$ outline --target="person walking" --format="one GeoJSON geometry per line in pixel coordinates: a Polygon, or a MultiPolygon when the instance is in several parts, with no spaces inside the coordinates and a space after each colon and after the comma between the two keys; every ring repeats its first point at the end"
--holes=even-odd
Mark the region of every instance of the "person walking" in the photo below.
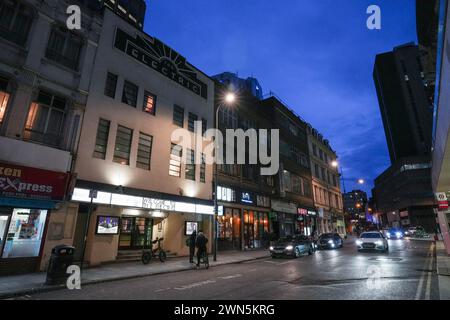
{"type": "Polygon", "coordinates": [[[194,257],[196,244],[197,232],[194,230],[188,239],[189,253],[190,253],[189,258],[190,263],[194,263],[194,257]]]}
{"type": "Polygon", "coordinates": [[[199,230],[198,235],[197,235],[195,244],[197,248],[197,268],[198,266],[199,268],[201,259],[204,254],[207,254],[207,250],[206,246],[208,242],[208,240],[201,230],[199,230]]]}

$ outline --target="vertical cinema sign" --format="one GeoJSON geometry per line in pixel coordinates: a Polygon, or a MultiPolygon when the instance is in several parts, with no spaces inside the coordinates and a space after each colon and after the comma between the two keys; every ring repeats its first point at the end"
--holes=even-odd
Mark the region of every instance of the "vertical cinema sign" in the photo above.
{"type": "Polygon", "coordinates": [[[139,62],[149,67],[194,93],[206,99],[207,99],[207,85],[198,79],[196,71],[188,65],[185,58],[157,39],[149,37],[144,38],[138,35],[134,38],[119,28],[117,28],[115,37],[114,46],[118,49],[139,62]]]}

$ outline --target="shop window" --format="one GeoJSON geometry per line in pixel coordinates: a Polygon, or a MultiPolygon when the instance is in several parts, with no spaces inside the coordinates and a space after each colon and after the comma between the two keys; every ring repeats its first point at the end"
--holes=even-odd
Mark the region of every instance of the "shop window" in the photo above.
{"type": "Polygon", "coordinates": [[[203,118],[202,119],[202,135],[206,135],[205,134],[207,130],[207,120],[203,118]]]}
{"type": "Polygon", "coordinates": [[[183,127],[184,125],[184,109],[181,107],[177,105],[174,105],[173,114],[173,124],[178,125],[176,126],[183,127]]]}
{"type": "Polygon", "coordinates": [[[105,95],[114,99],[115,97],[117,86],[118,76],[112,73],[108,72],[107,75],[104,92],[105,95]]]}
{"type": "Polygon", "coordinates": [[[151,157],[153,138],[152,136],[142,133],[140,133],[139,138],[138,149],[136,166],[141,169],[150,170],[151,166],[151,157]]]}
{"type": "Polygon", "coordinates": [[[120,164],[125,165],[129,165],[131,146],[132,140],[133,130],[120,125],[118,125],[115,146],[113,161],[120,164]]]}
{"type": "Polygon", "coordinates": [[[186,159],[185,174],[185,178],[189,180],[193,180],[195,181],[196,170],[195,159],[195,154],[193,150],[191,149],[187,149],[186,154],[186,159]]]}
{"type": "Polygon", "coordinates": [[[65,118],[66,101],[64,98],[56,96],[41,90],[38,96],[37,101],[32,103],[28,115],[24,136],[25,140],[30,140],[56,147],[60,145],[62,138],[62,131],[65,118]]]}
{"type": "Polygon", "coordinates": [[[182,150],[182,146],[174,144],[172,144],[171,147],[170,157],[169,170],[169,175],[172,176],[177,177],[181,177],[181,168],[182,150]]]}
{"type": "Polygon", "coordinates": [[[46,52],[46,58],[50,60],[54,61],[64,66],[77,71],[78,67],[83,43],[83,39],[79,36],[70,31],[66,28],[61,26],[56,26],[52,29],[46,52]]]}
{"type": "Polygon", "coordinates": [[[8,84],[8,80],[4,78],[0,77],[0,126],[1,126],[4,120],[5,115],[10,95],[6,92],[8,84]]]}
{"type": "Polygon", "coordinates": [[[144,94],[144,98],[143,111],[146,113],[153,115],[155,115],[156,109],[156,102],[157,98],[156,95],[153,94],[147,91],[145,91],[144,94]]]}
{"type": "Polygon", "coordinates": [[[206,155],[202,153],[201,156],[200,174],[200,182],[205,183],[206,181],[206,155]]]}
{"type": "Polygon", "coordinates": [[[18,0],[5,0],[0,2],[0,36],[5,39],[21,46],[25,44],[32,24],[33,16],[32,9],[22,1],[18,0]]]}
{"type": "Polygon", "coordinates": [[[105,159],[106,155],[108,140],[109,133],[110,129],[110,121],[103,119],[99,119],[99,122],[97,132],[95,148],[94,153],[94,157],[97,158],[101,159],[105,159]]]}
{"type": "Polygon", "coordinates": [[[5,258],[33,257],[37,257],[39,256],[43,232],[45,225],[47,214],[47,210],[23,209],[14,209],[9,226],[4,246],[2,257],[5,258]]]}
{"type": "Polygon", "coordinates": [[[194,114],[189,112],[188,117],[188,130],[192,132],[195,132],[195,123],[198,119],[197,115],[194,114]]]}
{"type": "Polygon", "coordinates": [[[137,100],[138,94],[139,89],[138,86],[128,81],[124,81],[124,85],[122,97],[122,102],[131,106],[135,108],[136,108],[137,104],[137,100]]]}

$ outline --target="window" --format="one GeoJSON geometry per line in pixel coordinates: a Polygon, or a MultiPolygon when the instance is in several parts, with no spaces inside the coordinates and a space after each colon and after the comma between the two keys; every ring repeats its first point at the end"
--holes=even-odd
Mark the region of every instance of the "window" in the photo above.
{"type": "Polygon", "coordinates": [[[321,160],[324,160],[323,156],[324,154],[322,150],[320,148],[319,152],[319,156],[321,160]]]}
{"type": "Polygon", "coordinates": [[[182,146],[174,144],[172,144],[171,147],[170,159],[169,168],[169,175],[177,177],[181,177],[181,166],[182,150],[182,146]]]}
{"type": "Polygon", "coordinates": [[[109,72],[108,71],[105,84],[105,88],[104,93],[105,95],[114,99],[115,97],[117,85],[118,76],[109,72]]]}
{"type": "Polygon", "coordinates": [[[122,99],[122,102],[136,108],[137,104],[138,90],[140,89],[136,85],[128,81],[125,81],[124,84],[122,99]]]}
{"type": "Polygon", "coordinates": [[[318,164],[314,164],[315,172],[315,176],[318,178],[320,178],[320,172],[318,164]]]}
{"type": "Polygon", "coordinates": [[[324,182],[327,178],[326,171],[323,167],[321,168],[322,180],[324,180],[324,182]]]}
{"type": "Polygon", "coordinates": [[[206,181],[206,155],[202,153],[201,156],[200,174],[200,182],[205,183],[206,181]]]}
{"type": "Polygon", "coordinates": [[[197,115],[194,114],[189,112],[188,117],[188,130],[192,132],[195,132],[195,121],[199,120],[198,119],[197,115]]]}
{"type": "Polygon", "coordinates": [[[333,177],[333,186],[337,187],[337,178],[334,174],[333,177]]]}
{"type": "Polygon", "coordinates": [[[207,130],[207,120],[203,118],[202,119],[202,135],[206,135],[205,134],[207,130]]]}
{"type": "Polygon", "coordinates": [[[285,170],[283,173],[283,177],[284,191],[292,191],[291,181],[291,177],[290,172],[289,172],[285,170]]]}
{"type": "Polygon", "coordinates": [[[223,201],[231,202],[235,202],[236,200],[235,190],[234,189],[218,186],[217,189],[217,199],[223,201]]]}
{"type": "Polygon", "coordinates": [[[97,158],[101,159],[105,159],[106,155],[108,140],[109,133],[110,129],[110,121],[102,119],[100,119],[98,125],[96,141],[94,153],[94,157],[97,158]]]}
{"type": "Polygon", "coordinates": [[[6,111],[6,109],[9,99],[9,94],[6,92],[8,84],[8,80],[1,77],[0,78],[0,127],[2,123],[3,122],[6,111]]]}
{"type": "Polygon", "coordinates": [[[19,45],[23,46],[27,40],[28,36],[31,26],[33,18],[33,14],[31,8],[25,4],[21,1],[15,0],[5,0],[0,2],[0,36],[7,40],[19,45]]]}
{"type": "Polygon", "coordinates": [[[78,69],[79,60],[80,58],[83,41],[81,37],[71,32],[64,27],[59,26],[52,29],[46,52],[46,58],[54,61],[62,65],[74,70],[78,69]]]}
{"type": "Polygon", "coordinates": [[[138,149],[136,167],[147,170],[150,170],[151,166],[151,157],[153,138],[152,136],[140,132],[139,137],[138,149]]]}
{"type": "Polygon", "coordinates": [[[65,117],[66,101],[64,98],[56,96],[41,90],[38,95],[37,101],[32,103],[29,111],[24,134],[25,139],[34,141],[53,146],[59,146],[61,142],[63,125],[65,117]]]}
{"type": "Polygon", "coordinates": [[[303,181],[303,194],[307,197],[312,197],[312,189],[311,185],[308,181],[304,180],[303,181]]]}
{"type": "Polygon", "coordinates": [[[195,163],[195,154],[193,150],[191,149],[187,149],[186,156],[185,176],[186,179],[195,181],[196,166],[195,163]]]}
{"type": "Polygon", "coordinates": [[[183,127],[184,125],[184,109],[181,107],[177,105],[174,105],[173,118],[173,124],[178,125],[176,126],[183,127]]]}
{"type": "Polygon", "coordinates": [[[131,146],[132,140],[133,130],[120,125],[118,125],[113,161],[120,164],[125,165],[129,165],[131,146]]]}
{"type": "Polygon", "coordinates": [[[144,91],[144,98],[143,111],[149,114],[154,115],[155,115],[156,107],[156,95],[153,94],[147,91],[144,91]]]}
{"type": "Polygon", "coordinates": [[[295,193],[300,194],[302,193],[301,188],[301,181],[300,177],[297,176],[292,174],[292,192],[295,193]]]}
{"type": "Polygon", "coordinates": [[[231,108],[221,108],[220,113],[220,120],[222,125],[226,128],[232,129],[236,129],[238,126],[238,118],[236,112],[231,108]]]}
{"type": "Polygon", "coordinates": [[[314,143],[313,146],[313,152],[314,156],[318,157],[316,156],[318,156],[317,150],[317,147],[314,143]]]}

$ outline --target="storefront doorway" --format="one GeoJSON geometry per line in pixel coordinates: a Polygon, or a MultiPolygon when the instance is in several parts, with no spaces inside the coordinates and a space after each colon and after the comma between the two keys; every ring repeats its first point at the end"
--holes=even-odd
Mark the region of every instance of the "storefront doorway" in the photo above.
{"type": "Polygon", "coordinates": [[[4,245],[5,245],[6,241],[8,227],[11,216],[12,215],[0,212],[0,258],[2,257],[4,245]]]}
{"type": "Polygon", "coordinates": [[[119,249],[122,250],[149,249],[152,247],[152,240],[153,220],[148,218],[138,217],[123,217],[121,220],[121,224],[119,240],[119,249]]]}

